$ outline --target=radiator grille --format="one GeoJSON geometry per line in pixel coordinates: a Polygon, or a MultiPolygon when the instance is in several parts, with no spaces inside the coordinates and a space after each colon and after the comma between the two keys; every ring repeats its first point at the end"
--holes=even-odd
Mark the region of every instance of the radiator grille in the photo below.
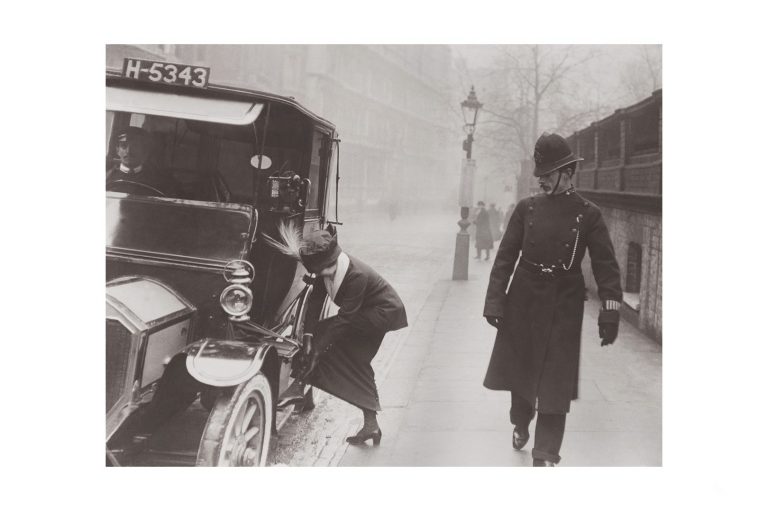
{"type": "Polygon", "coordinates": [[[106,324],[106,413],[115,404],[123,393],[126,383],[126,378],[129,366],[129,361],[131,345],[131,333],[119,322],[115,320],[107,319],[106,324]]]}

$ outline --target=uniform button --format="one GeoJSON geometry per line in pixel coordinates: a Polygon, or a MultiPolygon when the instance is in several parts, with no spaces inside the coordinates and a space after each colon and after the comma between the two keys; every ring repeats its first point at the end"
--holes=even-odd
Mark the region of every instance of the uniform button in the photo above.
{"type": "Polygon", "coordinates": [[[589,203],[585,201],[583,204],[585,207],[590,205],[589,204],[589,203]]]}
{"type": "Polygon", "coordinates": [[[571,232],[575,232],[578,230],[575,228],[571,228],[571,232]]]}
{"type": "Polygon", "coordinates": [[[528,226],[529,224],[529,226],[533,226],[533,222],[529,222],[528,226]]]}
{"type": "Polygon", "coordinates": [[[529,208],[528,209],[532,211],[533,210],[533,206],[529,206],[529,208]]]}
{"type": "Polygon", "coordinates": [[[562,263],[563,261],[560,257],[558,260],[558,263],[562,263]]]}
{"type": "Polygon", "coordinates": [[[565,243],[565,247],[568,248],[570,247],[570,244],[569,243],[565,243]]]}

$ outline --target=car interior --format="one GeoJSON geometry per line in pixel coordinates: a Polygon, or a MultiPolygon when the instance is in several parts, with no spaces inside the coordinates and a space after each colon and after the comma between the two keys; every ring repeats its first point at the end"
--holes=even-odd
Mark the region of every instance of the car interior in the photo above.
{"type": "MultiPolygon", "coordinates": [[[[254,204],[267,193],[262,185],[268,176],[281,173],[299,172],[310,166],[308,146],[313,143],[310,129],[298,131],[295,122],[279,123],[274,115],[265,138],[263,115],[256,123],[247,125],[231,125],[125,112],[108,112],[107,125],[107,169],[119,163],[116,148],[116,137],[129,126],[141,127],[150,137],[150,155],[148,159],[165,180],[173,183],[172,190],[162,191],[165,196],[192,200],[254,204]],[[258,168],[258,154],[266,156],[262,164],[269,162],[269,168],[258,168]]],[[[155,195],[150,189],[123,184],[118,187],[111,185],[107,189],[133,194],[155,195]]]]}

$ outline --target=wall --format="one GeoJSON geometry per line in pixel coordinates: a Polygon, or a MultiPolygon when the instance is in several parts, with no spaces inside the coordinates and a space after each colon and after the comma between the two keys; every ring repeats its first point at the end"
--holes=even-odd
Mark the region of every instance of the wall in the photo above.
{"type": "MultiPolygon", "coordinates": [[[[575,182],[579,193],[599,206],[609,229],[622,275],[622,287],[626,291],[629,247],[631,242],[641,247],[640,285],[638,294],[625,293],[621,315],[657,341],[662,341],[662,117],[662,92],[658,89],[651,96],[636,104],[618,110],[613,114],[571,135],[568,140],[575,153],[584,159],[577,172],[575,182]]],[[[586,257],[583,271],[590,289],[596,292],[596,286],[586,257]]]]}
{"type": "MultiPolygon", "coordinates": [[[[626,319],[650,336],[661,343],[662,336],[662,215],[629,211],[619,208],[602,207],[601,210],[609,230],[621,271],[622,288],[626,290],[627,265],[628,251],[630,242],[638,243],[642,250],[641,278],[639,300],[639,310],[635,311],[626,303],[623,312],[626,319]]],[[[583,270],[588,289],[596,294],[597,288],[590,266],[589,257],[583,259],[583,270]]]]}

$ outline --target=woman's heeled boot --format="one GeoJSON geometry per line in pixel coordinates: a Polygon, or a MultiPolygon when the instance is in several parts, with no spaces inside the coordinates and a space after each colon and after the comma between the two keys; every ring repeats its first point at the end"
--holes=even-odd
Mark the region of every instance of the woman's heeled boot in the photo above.
{"type": "Polygon", "coordinates": [[[368,439],[372,440],[374,445],[379,445],[382,437],[382,432],[376,419],[376,411],[365,409],[363,409],[364,422],[362,427],[357,434],[346,438],[347,442],[355,445],[364,444],[368,439]]]}

